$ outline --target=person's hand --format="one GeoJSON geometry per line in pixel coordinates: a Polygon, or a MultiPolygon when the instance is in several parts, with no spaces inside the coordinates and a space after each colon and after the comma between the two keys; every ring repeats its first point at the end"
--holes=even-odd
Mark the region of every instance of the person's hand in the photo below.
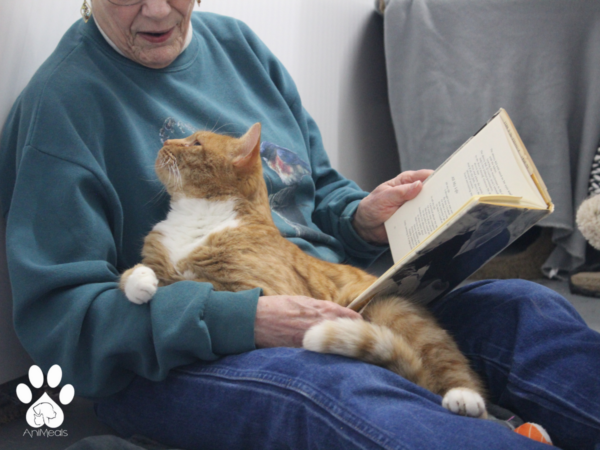
{"type": "Polygon", "coordinates": [[[362,319],[361,315],[354,311],[329,301],[324,301],[302,296],[261,296],[258,302],[255,323],[255,344],[257,348],[274,347],[301,347],[305,332],[312,326],[324,320],[331,320],[341,317],[356,319],[362,319]]]}
{"type": "Polygon", "coordinates": [[[389,218],[406,202],[416,197],[422,188],[422,182],[434,171],[427,169],[415,171],[407,171],[380,185],[361,201],[358,207],[353,220],[353,226],[356,231],[365,241],[376,244],[386,244],[388,240],[384,225],[385,221],[389,218]]]}

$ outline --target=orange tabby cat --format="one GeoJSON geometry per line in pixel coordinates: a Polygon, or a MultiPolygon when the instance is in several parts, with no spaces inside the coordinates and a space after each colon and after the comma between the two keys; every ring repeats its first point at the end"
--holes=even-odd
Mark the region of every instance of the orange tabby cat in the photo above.
{"type": "MultiPolygon", "coordinates": [[[[182,280],[192,280],[211,283],[216,290],[238,291],[261,287],[264,295],[302,295],[347,305],[360,293],[375,281],[375,277],[354,267],[326,262],[307,255],[299,247],[282,237],[272,219],[260,155],[260,124],[255,124],[239,139],[207,132],[198,132],[186,139],[167,141],[158,154],[155,171],[171,197],[171,210],[166,219],[155,226],[146,238],[143,250],[143,262],[122,274],[121,286],[129,300],[136,303],[144,303],[150,300],[159,285],[166,285],[182,280]]],[[[426,310],[399,297],[387,295],[371,302],[363,313],[364,320],[340,319],[322,322],[307,331],[302,345],[310,350],[354,357],[387,368],[443,397],[443,406],[456,413],[476,417],[486,417],[482,385],[455,343],[426,310]]]]}

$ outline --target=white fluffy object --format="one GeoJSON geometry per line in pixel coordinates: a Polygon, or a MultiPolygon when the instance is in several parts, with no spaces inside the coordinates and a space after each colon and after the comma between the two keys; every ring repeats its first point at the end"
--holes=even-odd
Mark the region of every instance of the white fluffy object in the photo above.
{"type": "Polygon", "coordinates": [[[588,198],[581,204],[577,211],[576,220],[578,227],[590,245],[599,250],[600,250],[600,194],[588,198]]]}

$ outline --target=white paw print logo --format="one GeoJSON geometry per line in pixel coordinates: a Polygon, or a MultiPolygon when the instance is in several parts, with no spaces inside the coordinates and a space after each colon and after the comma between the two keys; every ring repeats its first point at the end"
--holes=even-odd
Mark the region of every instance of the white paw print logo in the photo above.
{"type": "MultiPolygon", "coordinates": [[[[50,428],[56,428],[63,424],[64,418],[64,414],[61,408],[45,392],[38,400],[31,405],[26,414],[26,420],[29,425],[34,428],[38,428],[44,425],[50,428]]],[[[34,365],[29,368],[29,381],[32,386],[36,388],[41,388],[44,383],[44,376],[40,367],[34,365]]],[[[49,370],[47,376],[47,384],[52,388],[58,386],[62,378],[62,371],[59,365],[53,365],[49,370]]],[[[32,393],[30,388],[26,384],[22,383],[17,386],[16,391],[18,399],[26,405],[32,401],[32,393]]],[[[59,395],[59,400],[61,404],[66,405],[72,401],[75,393],[72,385],[68,384],[61,388],[59,395]]]]}

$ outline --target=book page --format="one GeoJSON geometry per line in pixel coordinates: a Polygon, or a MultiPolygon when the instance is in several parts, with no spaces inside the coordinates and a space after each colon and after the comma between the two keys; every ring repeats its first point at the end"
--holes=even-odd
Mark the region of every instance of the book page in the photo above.
{"type": "Polygon", "coordinates": [[[427,179],[420,194],[414,199],[404,204],[385,224],[394,261],[400,260],[427,237],[475,195],[508,195],[522,197],[523,202],[543,208],[547,205],[515,152],[500,116],[496,116],[475,136],[456,152],[427,179]]]}

